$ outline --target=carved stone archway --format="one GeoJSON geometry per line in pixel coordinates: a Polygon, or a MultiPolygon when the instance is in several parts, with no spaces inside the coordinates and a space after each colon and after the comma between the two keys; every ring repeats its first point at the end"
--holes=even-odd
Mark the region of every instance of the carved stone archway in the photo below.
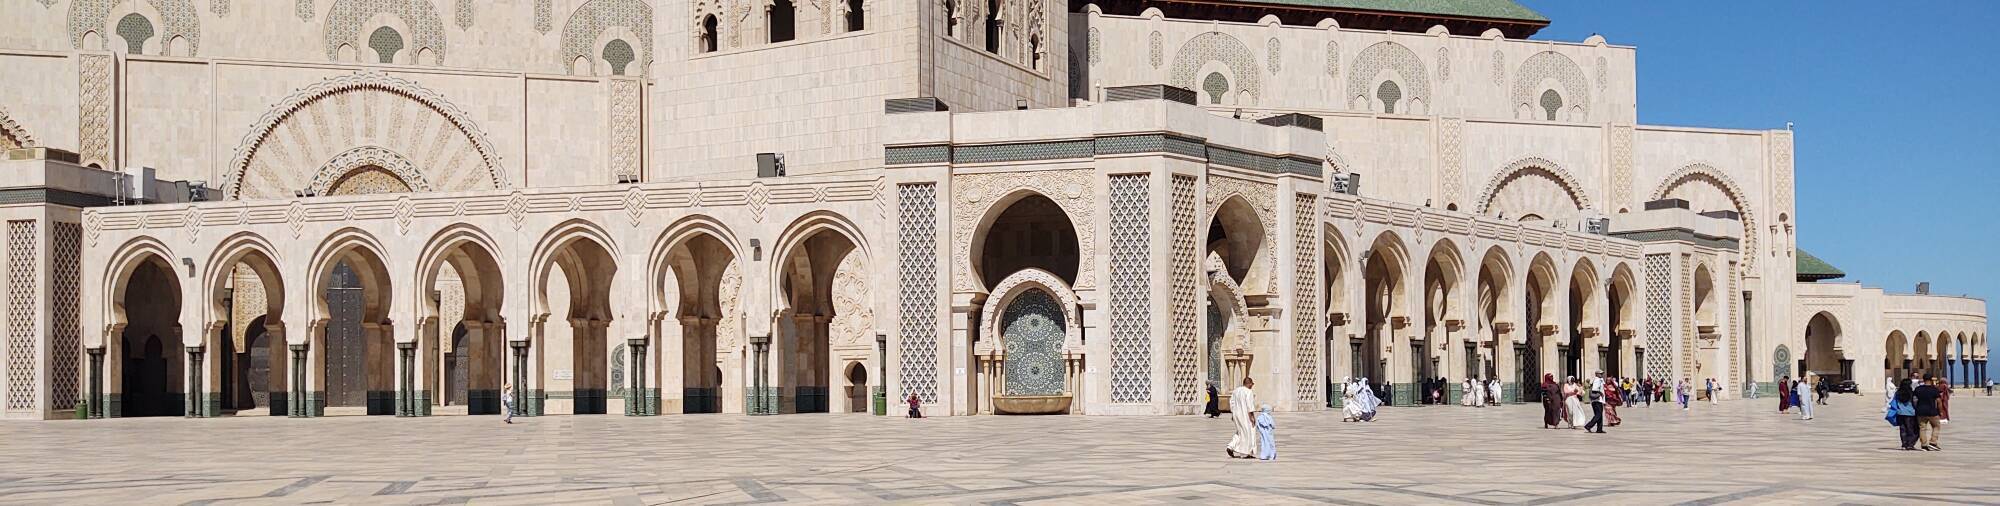
{"type": "Polygon", "coordinates": [[[396,188],[386,187],[376,188],[384,185],[364,184],[358,178],[379,179],[386,175],[401,185],[400,191],[428,192],[433,190],[419,170],[406,158],[388,149],[377,146],[362,146],[347,150],[321,166],[307,189],[312,195],[395,193],[396,188]]]}
{"type": "Polygon", "coordinates": [[[1706,164],[1696,163],[1684,167],[1662,179],[1661,183],[1651,194],[1647,201],[1659,200],[1666,198],[1685,185],[1698,183],[1710,185],[1725,195],[1738,214],[1743,225],[1742,248],[1742,266],[1746,271],[1755,266],[1758,249],[1756,222],[1755,214],[1748,204],[1747,195],[1734,181],[1720,171],[1706,164]]]}
{"type": "Polygon", "coordinates": [[[323,168],[346,157],[379,156],[353,147],[374,146],[391,153],[410,154],[410,173],[423,175],[418,178],[403,178],[415,188],[420,180],[431,191],[489,190],[509,188],[499,153],[468,115],[433,91],[409,81],[377,72],[361,72],[322,80],[278,102],[251,128],[226,169],[222,188],[227,199],[290,198],[294,192],[311,188],[323,168]],[[288,135],[276,135],[282,125],[288,135]]]}
{"type": "Polygon", "coordinates": [[[1564,192],[1578,211],[1592,209],[1592,204],[1584,185],[1580,183],[1576,177],[1556,163],[1539,157],[1531,157],[1516,161],[1490,179],[1482,191],[1475,210],[1479,214],[1487,214],[1503,190],[1511,183],[1526,177],[1541,177],[1551,180],[1564,192]]]}
{"type": "MultiPolygon", "coordinates": [[[[1094,192],[1094,172],[1089,170],[1061,170],[1057,171],[1010,172],[958,175],[953,177],[952,185],[953,247],[954,260],[953,291],[974,292],[980,289],[971,262],[974,256],[972,245],[975,235],[1006,211],[1006,206],[996,205],[1006,200],[1010,205],[1015,198],[1030,192],[1045,196],[1062,208],[1073,226],[1078,246],[1079,259],[1092,259],[1096,256],[1092,215],[1098,204],[1094,192]]],[[[1074,288],[1079,289],[1095,289],[1094,261],[1079,262],[1074,288]]]]}

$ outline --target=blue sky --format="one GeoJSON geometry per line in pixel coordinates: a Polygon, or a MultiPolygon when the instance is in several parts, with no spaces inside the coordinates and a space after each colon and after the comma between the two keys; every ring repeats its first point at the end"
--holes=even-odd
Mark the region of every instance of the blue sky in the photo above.
{"type": "Polygon", "coordinates": [[[1931,281],[1932,293],[1972,295],[1993,302],[2000,293],[2000,263],[1991,258],[2000,244],[2000,213],[1989,199],[2000,186],[2000,31],[2000,1],[1953,1],[1912,4],[1848,1],[1643,1],[1518,0],[1553,21],[1533,38],[1578,42],[1596,32],[1613,44],[1637,46],[1638,114],[1641,123],[1755,129],[1782,128],[1787,121],[1795,123],[1798,245],[1848,273],[1847,280],[1907,293],[1920,281],[1931,281]]]}

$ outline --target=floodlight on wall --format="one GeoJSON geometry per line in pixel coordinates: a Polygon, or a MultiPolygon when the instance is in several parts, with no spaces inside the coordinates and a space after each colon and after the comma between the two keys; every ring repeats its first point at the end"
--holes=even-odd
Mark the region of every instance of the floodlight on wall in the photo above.
{"type": "Polygon", "coordinates": [[[184,257],[181,260],[182,264],[186,267],[187,271],[186,277],[193,278],[195,274],[195,265],[193,260],[189,257],[184,257]]]}
{"type": "Polygon", "coordinates": [[[760,240],[754,238],[750,240],[750,246],[752,251],[753,261],[762,261],[762,252],[760,240]]]}
{"type": "Polygon", "coordinates": [[[1015,105],[1017,110],[1025,110],[1029,108],[1027,100],[1023,99],[1016,99],[1015,105]]]}

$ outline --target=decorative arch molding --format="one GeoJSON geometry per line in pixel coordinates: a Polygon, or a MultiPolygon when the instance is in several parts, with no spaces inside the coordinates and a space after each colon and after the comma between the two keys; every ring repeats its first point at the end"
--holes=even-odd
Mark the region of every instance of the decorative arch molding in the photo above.
{"type": "Polygon", "coordinates": [[[986,228],[1004,212],[1006,207],[1030,193],[1047,197],[1063,209],[1075,231],[1080,257],[1075,286],[1078,290],[1095,288],[1094,263],[1088,259],[1096,258],[1093,217],[1095,210],[1100,204],[1093,193],[1095,172],[1086,169],[1022,172],[1008,172],[956,175],[952,179],[953,253],[953,290],[959,292],[973,292],[981,290],[970,261],[973,255],[972,244],[975,235],[983,235],[986,228]]]}
{"type": "Polygon", "coordinates": [[[314,166],[327,165],[316,160],[302,160],[319,151],[339,148],[314,144],[308,139],[319,138],[325,143],[335,136],[355,137],[353,123],[375,118],[387,132],[376,133],[376,123],[366,123],[359,128],[359,138],[375,137],[395,152],[428,152],[432,165],[414,165],[414,170],[427,176],[421,179],[438,183],[431,190],[444,191],[511,188],[504,176],[500,155],[469,116],[436,92],[410,81],[377,72],[367,71],[325,79],[291,95],[275,104],[247,133],[226,169],[223,186],[226,199],[289,198],[294,190],[307,188],[311,180],[303,175],[284,170],[309,161],[314,166]],[[373,90],[416,103],[420,113],[428,112],[442,118],[419,117],[411,121],[423,125],[440,119],[446,124],[405,135],[399,130],[405,126],[392,115],[407,113],[408,107],[375,97],[360,97],[361,108],[383,107],[388,111],[364,113],[363,119],[345,117],[345,112],[312,110],[315,104],[347,93],[373,90]],[[343,115],[335,120],[350,122],[342,128],[320,126],[321,114],[343,115]],[[296,125],[290,135],[277,135],[280,125],[296,125]],[[394,149],[397,142],[410,145],[404,149],[394,149]],[[312,118],[297,118],[302,113],[312,118]]]}
{"type": "Polygon", "coordinates": [[[263,237],[253,232],[240,232],[223,239],[214,250],[204,270],[205,307],[216,314],[203,319],[218,322],[224,321],[221,315],[228,315],[229,308],[223,306],[221,293],[239,264],[249,268],[259,279],[267,298],[269,323],[283,322],[282,315],[286,293],[282,267],[285,263],[279,249],[263,237]]]}
{"type": "Polygon", "coordinates": [[[1425,104],[1430,104],[1429,76],[1422,61],[1417,54],[1406,46],[1393,42],[1383,41],[1364,48],[1354,59],[1353,68],[1349,73],[1346,93],[1348,109],[1353,109],[1358,102],[1365,105],[1377,90],[1377,77],[1383,70],[1390,70],[1397,74],[1397,82],[1405,98],[1413,102],[1420,101],[1425,104]]]}
{"type": "Polygon", "coordinates": [[[846,253],[836,268],[831,285],[831,293],[834,315],[829,325],[829,337],[837,340],[832,344],[847,349],[873,349],[872,340],[874,321],[874,303],[865,252],[857,247],[846,253]]]}
{"type": "Polygon", "coordinates": [[[1247,303],[1241,287],[1229,276],[1226,268],[1219,256],[1211,253],[1205,263],[1205,268],[1207,275],[1208,291],[1211,298],[1221,297],[1229,306],[1230,322],[1224,336],[1234,335],[1237,339],[1232,349],[1248,351],[1252,348],[1248,333],[1245,327],[1248,320],[1247,303]]]}
{"type": "MultiPolygon", "coordinates": [[[[164,54],[177,36],[187,42],[187,54],[181,56],[193,56],[198,54],[201,33],[199,13],[191,0],[144,0],[158,15],[158,19],[150,19],[158,28],[157,38],[164,54]]],[[[106,49],[114,46],[108,41],[115,31],[111,25],[113,13],[134,12],[132,8],[120,8],[129,0],[73,0],[68,15],[67,26],[73,49],[84,49],[87,36],[94,32],[106,39],[106,49]]]]}
{"type": "Polygon", "coordinates": [[[0,150],[27,147],[34,147],[38,145],[36,140],[30,132],[16,121],[8,110],[0,106],[0,150]]]}
{"type": "Polygon", "coordinates": [[[361,229],[349,227],[333,232],[315,249],[307,266],[305,282],[308,295],[308,315],[303,321],[310,325],[322,325],[333,315],[324,297],[330,275],[341,261],[357,256],[366,261],[349,265],[362,279],[363,285],[371,289],[363,291],[364,318],[384,323],[388,321],[394,290],[402,288],[388,272],[390,257],[382,242],[369,232],[361,229]]]}
{"type": "MultiPolygon", "coordinates": [[[[564,23],[558,64],[564,67],[565,73],[574,73],[575,69],[572,63],[581,57],[594,64],[601,59],[598,53],[600,37],[609,29],[622,28],[630,31],[638,41],[625,41],[638,49],[635,62],[639,65],[639,72],[628,72],[628,75],[647,75],[653,60],[653,10],[644,0],[591,0],[575,10],[564,23]]],[[[702,16],[695,16],[697,27],[702,16]]],[[[697,6],[697,13],[703,8],[697,6]]]]}
{"type": "Polygon", "coordinates": [[[314,195],[331,195],[335,187],[359,170],[366,168],[377,168],[394,176],[411,191],[422,192],[432,191],[431,186],[411,161],[395,152],[378,146],[359,146],[343,152],[321,166],[307,188],[314,195]]]}
{"type": "MultiPolygon", "coordinates": [[[[181,278],[169,259],[177,258],[170,247],[152,236],[142,236],[130,240],[118,247],[110,257],[103,282],[104,293],[111,303],[104,305],[106,330],[105,335],[114,335],[127,324],[125,305],[126,289],[135,270],[150,259],[157,258],[168,270],[176,284],[181,283],[181,278]]],[[[186,288],[177,286],[176,295],[184,292],[186,288]]],[[[104,346],[104,342],[100,340],[97,346],[104,346]]]]}
{"type": "Polygon", "coordinates": [[[1246,274],[1246,283],[1251,279],[1261,279],[1267,286],[1275,281],[1275,273],[1271,272],[1277,264],[1275,253],[1278,244],[1276,228],[1277,214],[1275,197],[1276,185],[1227,177],[1209,177],[1208,182],[1207,202],[1202,225],[1206,225],[1214,222],[1225,203],[1232,199],[1238,199],[1253,209],[1262,227],[1263,238],[1260,245],[1263,271],[1246,274]]]}
{"type": "Polygon", "coordinates": [[[1511,97],[1516,109],[1525,106],[1540,112],[1539,100],[1541,93],[1548,89],[1541,84],[1546,79],[1554,79],[1560,86],[1564,109],[1580,109],[1586,118],[1591,104],[1589,85],[1581,66],[1568,56],[1552,51],[1544,51],[1531,56],[1523,62],[1518,70],[1511,97]]]}
{"type": "Polygon", "coordinates": [[[1051,272],[1033,267],[1017,271],[1002,280],[987,299],[981,311],[981,335],[992,339],[982,339],[980,344],[981,352],[992,352],[1005,353],[1004,339],[998,339],[997,317],[1015,298],[1029,290],[1040,289],[1049,293],[1060,303],[1064,318],[1064,350],[1077,350],[1082,348],[1080,325],[1077,312],[1078,299],[1071,287],[1051,272]]]}
{"type": "Polygon", "coordinates": [[[1207,32],[1196,36],[1183,44],[1177,53],[1169,74],[1170,84],[1189,90],[1201,90],[1198,80],[1205,76],[1203,70],[1211,62],[1218,62],[1229,71],[1230,87],[1227,94],[1233,97],[1245,92],[1250,96],[1252,105],[1261,95],[1261,70],[1257,63],[1258,59],[1245,44],[1233,36],[1220,32],[1207,32]]]}
{"type": "Polygon", "coordinates": [[[1486,185],[1482,192],[1476,208],[1477,214],[1487,214],[1495,198],[1506,185],[1523,177],[1543,177],[1551,179],[1561,187],[1574,204],[1577,210],[1591,209],[1592,205],[1583,185],[1570,173],[1559,165],[1544,158],[1531,157],[1519,160],[1508,165],[1506,169],[1495,175],[1486,185]]]}
{"type": "Polygon", "coordinates": [[[1700,183],[1710,185],[1724,194],[1738,213],[1743,226],[1742,243],[1742,266],[1746,271],[1755,266],[1758,241],[1755,213],[1748,204],[1747,195],[1734,181],[1721,171],[1704,163],[1695,163],[1686,166],[1665,177],[1651,194],[1647,201],[1659,200],[1666,198],[1684,185],[1700,183]]]}
{"type": "Polygon", "coordinates": [[[445,25],[432,0],[335,0],[324,23],[324,48],[329,60],[338,60],[342,45],[358,48],[367,46],[362,39],[364,30],[374,27],[368,24],[371,18],[383,14],[394,16],[403,22],[411,33],[403,34],[411,43],[404,49],[412,55],[410,62],[421,63],[415,56],[427,50],[434,55],[435,61],[429,63],[441,65],[446,55],[445,25]]]}

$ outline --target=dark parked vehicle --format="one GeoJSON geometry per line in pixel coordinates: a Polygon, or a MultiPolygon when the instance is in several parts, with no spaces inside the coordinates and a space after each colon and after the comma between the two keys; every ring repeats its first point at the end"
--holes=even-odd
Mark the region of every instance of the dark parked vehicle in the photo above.
{"type": "Polygon", "coordinates": [[[1847,393],[1860,394],[1857,384],[1851,380],[1843,380],[1832,384],[1829,388],[1831,393],[1847,393]]]}

